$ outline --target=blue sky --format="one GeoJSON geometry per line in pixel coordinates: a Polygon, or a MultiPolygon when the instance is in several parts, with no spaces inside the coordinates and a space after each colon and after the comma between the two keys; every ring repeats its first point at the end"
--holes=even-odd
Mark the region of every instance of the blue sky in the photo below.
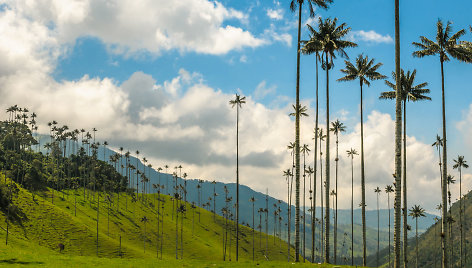
{"type": "MultiPolygon", "coordinates": [[[[52,1],[3,0],[0,15],[0,34],[4,40],[0,47],[5,59],[0,65],[0,85],[4,108],[15,103],[35,110],[45,133],[47,121],[56,120],[73,128],[99,128],[98,139],[108,140],[112,148],[123,146],[131,151],[138,149],[157,166],[167,163],[183,164],[192,177],[230,182],[234,180],[234,112],[228,105],[229,99],[238,92],[249,97],[241,113],[242,182],[264,193],[267,184],[275,197],[284,198],[283,183],[270,185],[276,176],[282,182],[281,171],[290,166],[291,159],[285,148],[293,136],[293,122],[288,116],[295,96],[297,15],[289,11],[289,1],[196,0],[135,2],[126,0],[101,1],[77,0],[52,1]]],[[[410,56],[415,48],[410,44],[422,35],[434,39],[437,19],[452,20],[454,32],[472,24],[467,11],[472,10],[472,2],[462,0],[453,5],[438,1],[401,1],[401,60],[403,69],[417,69],[417,82],[429,82],[432,101],[408,105],[409,165],[416,180],[411,187],[431,187],[430,193],[414,199],[431,211],[435,206],[439,176],[436,163],[437,157],[430,145],[441,128],[440,69],[438,56],[419,59],[410,56]]],[[[316,10],[316,16],[337,18],[353,29],[348,37],[360,46],[346,50],[352,61],[362,52],[382,64],[380,72],[390,77],[394,66],[394,46],[393,1],[379,0],[335,1],[328,10],[316,10]]],[[[391,183],[393,159],[393,101],[378,101],[379,93],[388,89],[382,81],[377,81],[364,90],[364,99],[369,187],[391,183]]],[[[445,64],[449,152],[449,160],[459,154],[471,157],[472,113],[472,90],[470,81],[472,65],[453,60],[445,64]]],[[[341,138],[341,151],[359,144],[359,87],[357,82],[338,83],[345,60],[339,57],[330,76],[331,119],[340,118],[347,126],[347,132],[341,138]]],[[[309,117],[302,122],[302,142],[311,143],[315,83],[314,74],[314,56],[301,56],[301,98],[309,108],[309,117]]],[[[325,74],[320,70],[320,117],[324,118],[325,96],[325,74]]],[[[302,20],[316,26],[316,19],[310,19],[305,7],[302,20]]],[[[302,39],[309,39],[305,26],[302,31],[302,39]]],[[[469,31],[463,40],[472,41],[472,35],[469,31]]],[[[374,194],[367,199],[374,201],[374,194]]],[[[343,168],[347,176],[350,170],[343,168]]]]}
{"type": "MultiPolygon", "coordinates": [[[[270,106],[276,97],[282,95],[293,98],[295,78],[296,14],[289,12],[288,3],[274,1],[221,1],[226,7],[236,9],[249,15],[248,22],[243,23],[233,19],[224,22],[225,24],[241,27],[250,31],[256,36],[263,35],[265,30],[273,25],[275,29],[290,28],[285,32],[293,36],[290,45],[279,42],[255,48],[245,48],[217,56],[172,50],[157,56],[145,52],[138,56],[132,57],[109,54],[106,45],[97,37],[82,37],[77,40],[70,53],[60,60],[54,75],[56,79],[76,80],[87,74],[92,77],[111,77],[119,83],[128,79],[134,72],[139,70],[152,75],[158,82],[172,79],[182,67],[191,72],[201,73],[209,85],[229,93],[235,93],[238,88],[246,95],[252,94],[260,82],[266,81],[267,85],[275,87],[277,90],[259,101],[270,106]],[[283,18],[279,20],[270,19],[267,13],[270,9],[281,10],[283,18]],[[241,57],[245,57],[248,61],[240,62],[241,57]]],[[[438,56],[421,59],[414,58],[410,55],[415,49],[410,43],[419,40],[420,34],[433,39],[437,20],[452,21],[455,31],[465,28],[469,23],[466,12],[461,11],[472,9],[472,3],[463,0],[457,5],[445,5],[439,1],[402,1],[401,12],[402,67],[409,70],[418,69],[417,82],[428,82],[433,101],[428,103],[420,103],[409,105],[408,127],[409,131],[425,142],[430,142],[440,129],[440,73],[438,56]],[[423,123],[426,118],[429,124],[423,123]]],[[[374,31],[383,36],[394,37],[393,22],[392,1],[335,1],[328,10],[317,10],[315,14],[325,17],[337,17],[340,22],[344,22],[355,31],[374,31]]],[[[448,117],[452,122],[461,119],[462,114],[472,99],[472,92],[467,82],[472,66],[454,60],[446,64],[446,81],[448,117]]],[[[331,85],[332,109],[337,110],[344,109],[352,113],[357,113],[359,92],[357,83],[340,83],[333,81],[343,75],[338,70],[344,66],[344,59],[338,58],[335,63],[335,71],[332,75],[331,85]]],[[[347,51],[352,60],[362,52],[385,65],[379,70],[390,78],[394,65],[393,51],[394,43],[357,40],[359,47],[347,51]]],[[[383,82],[374,82],[371,87],[365,90],[365,111],[377,110],[392,114],[392,102],[377,100],[379,93],[388,89],[383,82]]],[[[301,98],[313,101],[314,75],[314,58],[309,56],[302,56],[301,98]]],[[[320,98],[324,99],[324,74],[320,74],[320,98]]],[[[304,26],[302,39],[308,39],[308,33],[304,26]]],[[[451,140],[458,140],[451,128],[451,140]]],[[[305,7],[304,22],[308,19],[308,12],[305,7]]],[[[469,33],[464,40],[472,40],[469,33]]]]}

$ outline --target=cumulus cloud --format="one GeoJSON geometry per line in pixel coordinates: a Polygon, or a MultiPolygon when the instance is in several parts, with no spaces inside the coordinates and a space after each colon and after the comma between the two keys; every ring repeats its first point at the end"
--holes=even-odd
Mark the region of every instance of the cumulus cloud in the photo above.
{"type": "Polygon", "coordinates": [[[281,9],[267,9],[267,11],[266,13],[269,18],[275,20],[282,20],[283,18],[283,10],[281,9]]]}
{"type": "Polygon", "coordinates": [[[351,34],[351,39],[354,41],[361,41],[373,43],[386,43],[388,44],[393,43],[393,38],[389,35],[382,35],[372,30],[370,31],[359,30],[361,31],[352,31],[351,34]]]}
{"type": "Polygon", "coordinates": [[[21,0],[17,1],[7,0],[6,2],[10,9],[43,25],[48,25],[53,28],[59,42],[64,43],[74,43],[78,37],[87,36],[97,37],[105,43],[113,53],[128,55],[135,55],[144,51],[159,55],[162,51],[176,50],[183,52],[195,52],[207,54],[225,54],[232,50],[239,50],[245,47],[257,47],[267,43],[244,29],[231,25],[224,25],[225,20],[236,19],[243,23],[248,19],[247,15],[239,11],[224,6],[220,3],[207,0],[185,0],[181,1],[149,0],[142,1],[122,0],[107,1],[103,0],[51,0],[33,1],[21,0]]]}
{"type": "MultiPolygon", "coordinates": [[[[98,128],[98,140],[108,140],[112,146],[122,146],[133,151],[138,149],[156,166],[182,164],[191,178],[198,178],[234,182],[236,155],[236,112],[227,102],[235,96],[216,89],[205,83],[202,75],[181,69],[171,80],[159,82],[149,74],[137,71],[121,84],[110,78],[101,78],[85,76],[75,81],[55,81],[51,76],[59,57],[65,53],[63,42],[70,42],[82,34],[88,22],[96,26],[92,34],[98,36],[117,50],[138,51],[143,48],[154,53],[174,45],[165,30],[159,33],[162,43],[155,47],[146,47],[156,41],[153,36],[142,44],[135,43],[133,30],[149,19],[148,9],[135,21],[132,14],[142,9],[138,6],[125,11],[116,2],[84,1],[59,1],[50,0],[45,6],[33,1],[22,2],[20,16],[17,10],[7,9],[0,13],[0,32],[2,39],[0,50],[5,59],[0,62],[0,109],[5,109],[7,105],[18,104],[38,113],[41,131],[47,134],[47,121],[56,120],[73,128],[98,128]],[[110,33],[105,33],[100,27],[108,27],[109,20],[115,23],[120,20],[115,16],[123,16],[131,21],[130,25],[114,25],[110,33]],[[129,40],[114,33],[120,26],[124,27],[122,31],[131,33],[129,40]],[[101,8],[102,18],[97,16],[96,8],[101,8]]],[[[239,133],[240,140],[241,182],[263,192],[267,186],[271,195],[281,199],[285,198],[285,185],[282,171],[292,166],[290,153],[286,146],[294,137],[294,121],[287,115],[293,110],[285,97],[278,107],[269,107],[258,102],[260,98],[275,91],[275,87],[262,80],[253,96],[247,96],[247,101],[240,110],[239,133]]],[[[368,206],[373,209],[375,202],[374,187],[392,184],[394,122],[390,116],[375,111],[368,115],[365,125],[366,184],[368,206]]],[[[439,176],[432,146],[420,142],[414,137],[408,137],[408,172],[410,194],[419,189],[429,189],[420,195],[410,195],[410,204],[421,204],[431,212],[439,201],[439,176]]],[[[214,27],[219,31],[227,29],[220,24],[227,18],[244,19],[244,16],[219,4],[203,0],[181,1],[192,8],[187,9],[179,4],[175,4],[175,10],[166,10],[167,5],[163,2],[162,7],[170,14],[176,10],[186,10],[189,20],[185,25],[194,27],[194,23],[214,27]],[[197,2],[208,8],[206,20],[192,13],[199,8],[191,4],[197,2]]],[[[347,116],[345,111],[338,111],[338,115],[345,119],[349,130],[340,136],[339,184],[338,196],[350,196],[350,162],[345,153],[351,146],[359,151],[360,124],[347,116]]],[[[307,103],[302,104],[309,107],[309,117],[301,120],[301,142],[313,146],[313,108],[307,103]]],[[[355,157],[355,169],[356,205],[360,200],[359,157],[355,157]]],[[[198,51],[208,45],[213,46],[212,42],[203,42],[202,46],[183,45],[174,49],[198,51]]],[[[335,144],[332,138],[331,149],[331,180],[334,187],[335,144]]],[[[471,112],[462,128],[467,134],[471,131],[467,126],[472,124],[471,112]]],[[[349,207],[349,201],[341,197],[339,207],[349,207]]],[[[313,154],[309,155],[307,165],[312,165],[313,154]]],[[[190,38],[182,32],[180,38],[190,38]]],[[[381,206],[387,206],[385,197],[381,206]]],[[[234,43],[226,48],[235,49],[234,43]]]]}

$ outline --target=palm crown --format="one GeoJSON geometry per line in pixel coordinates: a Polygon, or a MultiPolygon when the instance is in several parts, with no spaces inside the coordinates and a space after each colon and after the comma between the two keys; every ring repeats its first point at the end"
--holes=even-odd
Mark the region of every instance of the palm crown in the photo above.
{"type": "Polygon", "coordinates": [[[311,33],[312,38],[308,41],[306,41],[303,51],[308,54],[318,51],[322,52],[326,59],[323,63],[323,68],[328,67],[329,70],[332,66],[332,60],[336,58],[335,51],[342,57],[349,58],[344,49],[351,47],[357,47],[356,43],[341,39],[348,34],[351,29],[345,22],[337,26],[337,18],[332,19],[328,18],[323,21],[320,17],[319,19],[318,26],[318,31],[313,28],[312,26],[308,25],[307,26],[311,33]]]}
{"type": "MultiPolygon", "coordinates": [[[[417,85],[414,85],[415,80],[416,76],[416,69],[412,72],[408,71],[406,74],[402,68],[401,73],[401,97],[402,101],[414,101],[412,102],[423,100],[431,100],[431,98],[424,95],[430,93],[430,90],[425,88],[428,84],[427,82],[421,83],[417,85]]],[[[396,84],[386,80],[385,82],[388,87],[392,88],[392,91],[382,92],[379,98],[382,99],[396,99],[396,84]]],[[[392,72],[393,81],[395,81],[396,73],[392,72]]]]}
{"type": "Polygon", "coordinates": [[[444,27],[442,20],[438,20],[437,25],[436,42],[433,41],[423,36],[420,36],[420,42],[413,42],[413,46],[414,45],[420,50],[413,52],[413,56],[421,58],[425,56],[435,55],[439,54],[441,62],[450,61],[449,55],[461,61],[468,62],[472,62],[472,51],[470,48],[470,42],[459,42],[459,38],[466,34],[466,30],[462,29],[454,34],[451,35],[452,29],[451,22],[447,22],[446,26],[444,27]]]}
{"type": "Polygon", "coordinates": [[[361,83],[370,86],[370,80],[374,80],[385,79],[386,77],[377,71],[382,65],[382,63],[378,63],[374,65],[374,59],[369,59],[369,57],[362,54],[360,54],[356,59],[355,65],[349,61],[345,61],[346,66],[345,69],[341,69],[342,73],[347,74],[343,77],[338,79],[337,81],[351,81],[359,79],[361,83]]]}

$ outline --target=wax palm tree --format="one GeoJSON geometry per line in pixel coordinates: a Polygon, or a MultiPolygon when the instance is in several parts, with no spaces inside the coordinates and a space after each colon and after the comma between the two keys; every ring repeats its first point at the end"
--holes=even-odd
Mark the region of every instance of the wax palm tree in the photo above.
{"type": "Polygon", "coordinates": [[[325,223],[324,214],[323,207],[324,209],[323,199],[324,201],[323,192],[323,184],[326,185],[323,181],[323,169],[322,154],[323,154],[321,149],[322,147],[322,141],[325,141],[326,136],[323,132],[323,131],[322,127],[321,129],[320,127],[318,135],[320,143],[320,194],[321,214],[321,225],[320,232],[321,230],[320,242],[321,246],[320,247],[321,252],[320,257],[320,259],[323,259],[324,251],[324,239],[323,241],[324,235],[324,225],[325,223]]]}
{"type": "MultiPolygon", "coordinates": [[[[347,75],[337,80],[338,81],[351,81],[359,79],[360,87],[360,103],[361,125],[361,183],[362,197],[361,195],[362,202],[365,206],[365,181],[364,160],[363,117],[363,84],[370,86],[370,81],[382,79],[387,78],[381,74],[377,71],[382,65],[382,63],[374,64],[374,59],[369,59],[369,57],[361,54],[356,59],[355,65],[349,61],[345,61],[346,67],[340,71],[347,75]]],[[[362,210],[362,220],[363,230],[362,234],[363,238],[363,265],[366,266],[366,231],[365,212],[365,208],[363,205],[362,210]]]]}
{"type": "MultiPolygon", "coordinates": [[[[296,186],[295,193],[295,235],[295,248],[296,262],[299,262],[300,232],[300,153],[299,136],[296,137],[294,150],[295,152],[295,182],[296,186]]],[[[294,111],[288,115],[295,116],[298,122],[302,116],[309,116],[306,112],[307,110],[306,106],[302,106],[299,104],[295,105],[292,105],[294,111]]],[[[299,135],[299,128],[297,131],[298,135],[299,135]]]]}
{"type": "MultiPolygon", "coordinates": [[[[318,141],[318,124],[319,108],[318,87],[319,83],[318,78],[318,62],[320,58],[321,47],[320,42],[316,42],[317,35],[311,35],[309,41],[301,41],[304,45],[301,51],[305,54],[315,54],[315,75],[316,79],[315,84],[315,124],[314,133],[315,135],[313,139],[314,141],[314,177],[313,176],[314,184],[314,202],[312,214],[316,215],[316,183],[317,171],[318,141]]],[[[311,257],[313,261],[315,257],[315,232],[316,228],[315,223],[315,217],[312,217],[312,223],[311,221],[312,229],[312,252],[311,257]]]]}
{"type": "Polygon", "coordinates": [[[246,103],[245,99],[247,98],[245,96],[241,97],[240,95],[236,94],[235,99],[230,101],[229,104],[233,106],[232,107],[236,106],[237,110],[237,122],[236,127],[237,125],[236,132],[237,155],[236,176],[236,261],[238,261],[238,257],[239,239],[239,108],[242,108],[242,104],[246,103]]]}
{"type": "Polygon", "coordinates": [[[291,233],[290,235],[291,213],[291,187],[290,189],[291,184],[290,181],[293,177],[293,175],[290,169],[287,169],[287,170],[283,172],[283,176],[286,176],[287,184],[287,217],[288,221],[287,230],[287,244],[288,250],[287,254],[288,262],[290,262],[290,241],[291,233]]]}
{"type": "Polygon", "coordinates": [[[252,236],[253,240],[252,247],[252,258],[254,262],[255,256],[254,252],[254,248],[255,230],[254,220],[255,216],[255,202],[256,200],[254,196],[249,199],[249,200],[252,204],[252,236]]]}
{"type": "Polygon", "coordinates": [[[302,247],[303,262],[305,262],[306,254],[305,256],[306,242],[306,220],[305,222],[306,216],[305,218],[306,212],[306,203],[305,205],[306,197],[306,155],[308,155],[310,151],[310,150],[307,144],[304,144],[301,148],[301,152],[303,155],[303,216],[304,214],[303,221],[303,249],[302,247]]]}
{"type": "Polygon", "coordinates": [[[215,224],[216,222],[216,195],[217,197],[216,190],[216,181],[214,180],[210,183],[212,183],[214,187],[213,198],[214,196],[213,201],[213,213],[214,211],[213,216],[215,224]]]}
{"type": "Polygon", "coordinates": [[[346,151],[349,158],[350,156],[351,160],[351,266],[353,266],[354,258],[354,253],[353,255],[354,249],[353,251],[354,245],[354,233],[353,228],[354,230],[353,211],[353,200],[354,190],[353,183],[354,179],[353,164],[353,159],[355,155],[358,155],[357,151],[355,149],[351,148],[351,149],[346,151]]]}
{"type": "MultiPolygon", "coordinates": [[[[307,3],[309,7],[311,17],[314,17],[314,10],[313,5],[326,9],[333,0],[290,0],[290,11],[295,12],[298,5],[298,27],[297,50],[297,62],[296,85],[296,107],[300,107],[300,54],[301,36],[302,8],[304,3],[307,3]]],[[[300,180],[300,157],[299,153],[300,141],[300,116],[298,115],[296,116],[295,125],[296,163],[296,177],[295,175],[296,182],[300,180]]],[[[296,257],[296,262],[299,262],[299,242],[300,238],[299,233],[299,225],[296,225],[296,241],[295,245],[296,257]]],[[[296,215],[296,221],[299,216],[299,212],[297,217],[296,215]]]]}
{"type": "MultiPolygon", "coordinates": [[[[329,117],[329,71],[334,65],[332,60],[336,58],[335,51],[342,57],[348,58],[345,48],[354,47],[358,45],[347,40],[343,40],[349,32],[351,28],[344,23],[337,25],[337,18],[332,19],[328,18],[323,21],[320,17],[318,25],[318,31],[314,30],[311,26],[307,25],[313,37],[313,42],[319,43],[316,45],[322,52],[323,63],[322,65],[326,72],[326,129],[329,130],[329,126],[330,122],[329,117]]],[[[325,262],[329,263],[329,231],[330,227],[329,220],[329,200],[330,178],[330,168],[329,147],[330,143],[329,136],[329,131],[328,131],[326,141],[326,192],[325,190],[326,197],[326,229],[325,238],[326,242],[325,247],[325,262]]]]}
{"type": "Polygon", "coordinates": [[[435,55],[439,55],[441,69],[442,109],[442,114],[443,162],[442,172],[443,176],[442,189],[442,200],[443,204],[442,219],[442,231],[447,235],[444,235],[442,240],[443,250],[443,267],[448,267],[447,250],[448,248],[447,243],[449,239],[446,232],[447,226],[446,218],[447,210],[446,202],[447,202],[446,184],[447,172],[447,144],[446,125],[445,102],[444,69],[444,62],[450,61],[450,57],[455,58],[463,62],[472,62],[472,50],[459,40],[462,36],[466,34],[466,30],[462,29],[451,35],[452,31],[451,22],[448,22],[444,28],[443,21],[438,20],[437,25],[436,38],[436,42],[433,41],[423,36],[420,36],[420,42],[413,42],[413,44],[420,50],[413,52],[413,56],[421,58],[426,56],[435,55]]]}
{"type": "Polygon", "coordinates": [[[460,197],[459,201],[460,207],[460,218],[459,222],[460,226],[460,267],[463,267],[463,226],[462,215],[465,210],[465,208],[463,211],[462,199],[463,201],[462,190],[462,185],[461,181],[462,177],[462,168],[467,168],[469,167],[466,160],[465,161],[464,156],[460,156],[456,157],[458,158],[453,160],[455,164],[453,166],[454,169],[458,169],[460,177],[459,181],[460,191],[460,197]]]}
{"type": "Polygon", "coordinates": [[[379,204],[379,198],[381,191],[382,190],[378,187],[374,189],[375,194],[376,192],[377,202],[377,212],[378,220],[377,237],[377,268],[379,265],[379,255],[380,249],[379,245],[380,239],[380,221],[379,204]]]}
{"type": "Polygon", "coordinates": [[[389,226],[389,259],[389,268],[391,263],[390,259],[390,255],[391,241],[390,242],[391,235],[391,231],[390,229],[391,225],[391,221],[390,214],[391,216],[390,209],[390,193],[393,193],[394,191],[393,186],[391,185],[387,185],[385,189],[386,194],[387,192],[388,202],[389,220],[388,226],[389,226]]]}
{"type": "Polygon", "coordinates": [[[438,151],[439,166],[440,170],[441,182],[441,188],[442,186],[442,173],[441,152],[441,148],[443,145],[443,141],[439,135],[437,135],[436,138],[435,142],[431,145],[434,146],[435,146],[438,151]]]}
{"type": "MultiPolygon", "coordinates": [[[[403,210],[407,211],[407,178],[406,145],[406,107],[407,101],[415,102],[425,100],[431,100],[431,98],[425,95],[430,93],[430,90],[425,88],[428,84],[426,82],[415,85],[416,69],[412,72],[408,71],[407,74],[402,68],[401,73],[401,98],[403,105],[403,173],[402,177],[403,181],[402,183],[403,191],[403,210]]],[[[386,85],[392,89],[392,91],[382,92],[379,98],[382,99],[396,99],[396,84],[386,80],[386,85]]],[[[403,248],[404,252],[407,252],[408,244],[407,226],[408,226],[407,218],[407,213],[403,213],[403,220],[404,231],[403,236],[403,248]]],[[[391,74],[395,81],[396,75],[395,71],[391,74]]],[[[404,262],[407,262],[407,255],[404,253],[404,262]]]]}
{"type": "Polygon", "coordinates": [[[413,217],[415,219],[416,223],[416,233],[415,237],[416,241],[416,268],[418,267],[418,218],[421,217],[426,217],[425,212],[425,210],[418,205],[414,205],[410,210],[409,216],[413,217]]]}
{"type": "MultiPolygon", "coordinates": [[[[343,123],[338,120],[334,121],[336,122],[331,122],[331,126],[330,131],[332,131],[335,136],[336,134],[336,153],[335,164],[336,162],[335,169],[335,191],[338,192],[338,167],[339,155],[338,151],[339,143],[339,134],[346,131],[346,128],[343,123]]],[[[336,194],[335,208],[335,212],[334,233],[334,263],[337,264],[337,232],[338,210],[337,206],[338,202],[338,197],[336,194]]]]}

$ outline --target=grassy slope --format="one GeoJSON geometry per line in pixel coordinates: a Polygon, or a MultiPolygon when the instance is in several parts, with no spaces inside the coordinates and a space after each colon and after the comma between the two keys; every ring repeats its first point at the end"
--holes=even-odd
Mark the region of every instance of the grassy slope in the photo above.
{"type": "MultiPolygon", "coordinates": [[[[83,190],[67,192],[64,195],[55,191],[54,204],[51,203],[51,192],[46,192],[36,196],[34,202],[30,193],[21,187],[19,193],[14,198],[14,203],[20,207],[27,217],[21,224],[10,225],[10,238],[14,237],[18,241],[27,241],[57,251],[57,245],[62,242],[65,246],[65,254],[91,256],[96,255],[96,195],[91,191],[84,200],[83,190]],[[74,202],[77,197],[77,216],[74,216],[74,202]]],[[[131,197],[121,195],[118,209],[117,196],[113,197],[115,202],[110,212],[110,225],[109,236],[107,229],[107,203],[103,202],[104,194],[101,193],[99,229],[99,257],[119,257],[119,239],[122,238],[122,251],[125,258],[156,258],[157,230],[157,224],[156,211],[153,204],[155,199],[153,195],[147,197],[147,201],[153,205],[144,206],[140,201],[131,203],[131,197]],[[144,224],[140,221],[144,215],[150,220],[146,223],[146,253],[143,248],[144,224]]],[[[214,260],[223,258],[222,247],[222,218],[218,216],[213,221],[213,214],[200,208],[192,209],[187,206],[189,210],[184,220],[184,228],[183,232],[184,242],[184,259],[214,260]],[[197,215],[201,212],[200,223],[197,215]],[[192,225],[193,215],[196,219],[192,225]]],[[[175,214],[172,220],[172,202],[168,196],[161,196],[165,200],[163,254],[163,259],[175,259],[175,214]]],[[[252,230],[246,227],[241,227],[240,242],[240,260],[252,260],[252,230]]],[[[269,237],[267,257],[271,260],[286,260],[287,246],[283,241],[269,237]]],[[[256,233],[256,260],[265,260],[264,254],[266,234],[256,233]]],[[[0,213],[1,228],[5,228],[5,215],[0,213]]],[[[234,230],[231,253],[233,260],[235,255],[234,230]]],[[[0,239],[4,241],[6,232],[0,228],[0,239]]]]}

